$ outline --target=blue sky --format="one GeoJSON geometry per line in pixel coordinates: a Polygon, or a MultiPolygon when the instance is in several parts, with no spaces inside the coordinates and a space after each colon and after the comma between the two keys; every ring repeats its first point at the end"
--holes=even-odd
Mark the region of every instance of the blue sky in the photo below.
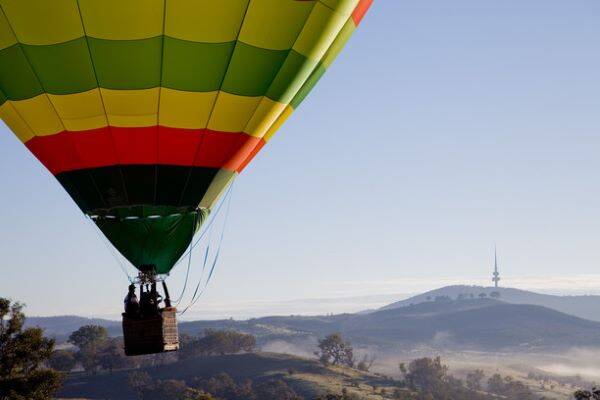
{"type": "MultiPolygon", "coordinates": [[[[342,54],[306,101],[236,182],[221,261],[207,292],[190,315],[195,317],[246,316],[252,314],[348,311],[383,302],[402,295],[449,283],[487,283],[494,243],[499,246],[503,284],[557,293],[596,292],[600,287],[600,194],[598,174],[600,167],[600,53],[598,49],[600,4],[595,0],[513,0],[493,1],[471,0],[378,0],[342,54]]],[[[27,302],[29,314],[118,315],[127,281],[94,229],[60,187],[3,125],[0,129],[0,252],[3,256],[0,295],[27,302]]],[[[184,266],[173,272],[172,291],[178,293],[185,274],[184,266]]],[[[194,257],[194,272],[199,268],[200,256],[194,257]]]]}

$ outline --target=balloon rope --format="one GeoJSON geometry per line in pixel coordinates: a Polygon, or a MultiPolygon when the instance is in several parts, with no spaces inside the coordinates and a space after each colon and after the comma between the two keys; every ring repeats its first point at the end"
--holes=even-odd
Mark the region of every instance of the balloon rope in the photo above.
{"type": "Polygon", "coordinates": [[[190,242],[190,248],[187,267],[185,279],[184,286],[178,298],[173,302],[176,307],[181,301],[183,297],[186,290],[191,266],[192,256],[191,245],[192,247],[197,222],[200,211],[199,209],[196,209],[196,213],[195,215],[194,222],[192,225],[192,231],[191,236],[192,240],[190,242]]]}
{"type": "Polygon", "coordinates": [[[209,245],[207,245],[202,273],[201,277],[195,289],[192,299],[186,308],[178,314],[183,315],[190,308],[195,305],[202,295],[210,282],[216,267],[220,254],[224,237],[225,230],[229,216],[231,200],[230,192],[233,185],[231,185],[229,190],[227,194],[227,205],[222,229],[217,247],[217,250],[210,269],[209,275],[201,291],[199,293],[199,289],[202,283],[202,278],[204,274],[204,270],[206,266],[206,262],[208,258],[209,252],[209,245]]]}
{"type": "Polygon", "coordinates": [[[205,225],[204,230],[198,237],[188,251],[182,255],[180,259],[175,263],[173,267],[177,266],[181,262],[183,258],[189,255],[189,254],[199,243],[213,224],[219,214],[222,207],[226,200],[229,196],[233,186],[233,181],[227,191],[223,199],[217,207],[211,218],[209,222],[205,225]]]}
{"type": "Polygon", "coordinates": [[[130,283],[133,283],[133,279],[128,273],[126,268],[121,259],[115,251],[115,250],[105,237],[100,232],[100,230],[90,217],[86,215],[87,219],[93,227],[92,228],[97,235],[100,239],[105,245],[111,254],[118,263],[121,269],[126,276],[130,283]]]}

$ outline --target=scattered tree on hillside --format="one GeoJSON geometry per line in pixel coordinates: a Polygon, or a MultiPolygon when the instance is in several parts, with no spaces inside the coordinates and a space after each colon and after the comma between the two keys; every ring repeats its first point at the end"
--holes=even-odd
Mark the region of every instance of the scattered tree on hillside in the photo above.
{"type": "Polygon", "coordinates": [[[147,372],[139,371],[134,371],[129,374],[127,379],[128,385],[136,394],[137,400],[143,400],[145,391],[151,386],[152,380],[150,376],[147,372]]]}
{"type": "Polygon", "coordinates": [[[104,327],[96,325],[86,325],[73,332],[69,337],[68,341],[78,347],[76,358],[81,364],[86,372],[94,374],[100,370],[112,371],[134,366],[134,359],[125,356],[121,339],[109,338],[107,330],[104,327]]]}
{"type": "Polygon", "coordinates": [[[9,299],[0,298],[0,400],[44,400],[51,399],[60,386],[61,380],[60,374],[53,370],[44,368],[44,363],[51,357],[54,347],[54,340],[44,337],[42,329],[38,328],[30,328],[24,329],[25,316],[22,310],[24,305],[17,303],[11,303],[9,299]]]}
{"type": "Polygon", "coordinates": [[[153,400],[214,400],[212,396],[209,394],[193,388],[188,387],[184,381],[178,380],[165,380],[163,381],[159,380],[148,390],[144,392],[144,399],[153,400]]]}
{"type": "Polygon", "coordinates": [[[591,391],[585,390],[577,390],[573,395],[575,400],[600,400],[600,389],[594,387],[591,391]]]}
{"type": "Polygon", "coordinates": [[[533,393],[531,391],[526,385],[510,376],[505,376],[504,378],[499,374],[494,374],[488,381],[487,389],[488,391],[497,395],[504,396],[510,399],[527,400],[534,399],[533,393]]]}
{"type": "Polygon", "coordinates": [[[55,350],[52,354],[48,362],[51,368],[63,372],[70,372],[74,368],[76,364],[76,360],[75,355],[72,351],[68,350],[55,350]]]}
{"type": "Polygon", "coordinates": [[[280,379],[274,379],[258,384],[255,389],[256,399],[259,400],[266,399],[289,400],[302,400],[302,397],[297,394],[286,382],[280,379]]]}
{"type": "Polygon", "coordinates": [[[497,299],[501,297],[501,293],[497,291],[494,291],[490,293],[490,297],[495,298],[493,299],[497,299]]]}
{"type": "Polygon", "coordinates": [[[438,391],[444,382],[448,369],[446,365],[442,364],[440,357],[436,357],[435,359],[427,358],[423,358],[414,360],[409,363],[407,372],[405,376],[406,382],[409,387],[415,389],[420,389],[425,391],[434,392],[438,391]]]}
{"type": "Polygon", "coordinates": [[[482,389],[482,387],[481,383],[485,375],[483,371],[484,370],[478,369],[468,373],[466,377],[466,385],[469,389],[477,391],[482,389]]]}
{"type": "Polygon", "coordinates": [[[374,363],[376,358],[373,356],[364,355],[361,360],[357,365],[356,368],[361,371],[367,372],[370,370],[374,363]]]}
{"type": "Polygon", "coordinates": [[[101,369],[111,372],[117,370],[133,367],[135,364],[134,359],[125,355],[123,345],[121,339],[111,338],[104,343],[96,352],[96,356],[98,360],[98,364],[101,369]]]}
{"type": "Polygon", "coordinates": [[[482,292],[483,293],[481,293],[477,296],[482,299],[487,298],[487,294],[482,292]]]}
{"type": "Polygon", "coordinates": [[[335,333],[327,336],[319,341],[318,345],[320,352],[316,352],[321,362],[336,365],[341,365],[350,367],[354,367],[354,360],[353,347],[349,341],[345,341],[339,333],[335,333]]]}
{"type": "Polygon", "coordinates": [[[250,352],[254,351],[256,344],[256,338],[252,335],[230,330],[219,330],[207,329],[202,337],[194,337],[187,335],[182,335],[182,339],[180,343],[181,348],[179,354],[179,359],[184,359],[199,356],[224,355],[229,354],[235,354],[245,352],[250,352]]]}
{"type": "Polygon", "coordinates": [[[236,383],[227,373],[222,373],[207,379],[197,379],[194,386],[198,389],[204,392],[209,393],[219,399],[236,400],[261,400],[265,399],[290,400],[303,400],[284,380],[278,379],[270,379],[254,386],[251,380],[246,380],[240,383],[236,383]]]}
{"type": "Polygon", "coordinates": [[[239,384],[234,381],[227,373],[221,373],[208,379],[197,379],[194,386],[199,389],[211,394],[219,398],[231,400],[250,400],[254,399],[254,391],[252,385],[252,381],[246,380],[239,384]]]}
{"type": "Polygon", "coordinates": [[[85,351],[93,349],[104,344],[108,338],[108,333],[105,327],[95,325],[86,325],[73,332],[69,337],[68,342],[79,348],[80,350],[85,351]]]}

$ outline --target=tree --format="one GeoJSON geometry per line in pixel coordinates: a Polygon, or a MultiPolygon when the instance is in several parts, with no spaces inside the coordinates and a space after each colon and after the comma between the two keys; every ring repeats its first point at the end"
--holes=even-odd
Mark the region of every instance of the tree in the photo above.
{"type": "Polygon", "coordinates": [[[402,363],[399,363],[399,369],[401,374],[403,378],[405,378],[408,371],[405,363],[404,362],[400,362],[402,363]]]}
{"type": "Polygon", "coordinates": [[[132,367],[135,360],[125,355],[123,346],[120,340],[116,339],[108,339],[103,345],[94,352],[100,368],[110,371],[132,367]]]}
{"type": "Polygon", "coordinates": [[[252,352],[256,345],[256,338],[252,335],[230,330],[220,330],[206,329],[203,337],[197,338],[186,335],[182,336],[180,359],[184,359],[199,356],[234,354],[242,352],[252,352]]]}
{"type": "Polygon", "coordinates": [[[68,350],[55,350],[52,354],[48,362],[51,368],[63,372],[70,372],[74,368],[76,364],[76,360],[75,356],[73,352],[68,350]]]}
{"type": "Polygon", "coordinates": [[[320,340],[318,346],[320,350],[320,360],[325,363],[330,363],[334,365],[342,365],[350,367],[354,367],[354,361],[353,348],[350,342],[344,340],[339,332],[327,336],[323,339],[320,340]]]}
{"type": "Polygon", "coordinates": [[[489,391],[493,393],[500,394],[504,389],[504,381],[501,375],[497,373],[493,375],[488,379],[487,387],[488,391],[489,391]]]}
{"type": "Polygon", "coordinates": [[[176,380],[166,380],[162,381],[158,380],[151,388],[145,392],[147,398],[151,400],[213,400],[213,397],[209,394],[193,388],[188,387],[184,381],[176,380]]]}
{"type": "Polygon", "coordinates": [[[514,398],[520,400],[528,400],[534,398],[533,394],[529,388],[526,385],[510,376],[505,376],[504,378],[499,374],[494,374],[488,381],[488,391],[498,395],[507,397],[508,398],[514,398]]]}
{"type": "Polygon", "coordinates": [[[257,399],[266,399],[289,400],[303,400],[284,380],[276,379],[278,380],[270,380],[257,385],[255,390],[257,399]]]}
{"type": "Polygon", "coordinates": [[[150,376],[147,372],[139,371],[134,371],[129,374],[127,379],[128,385],[136,394],[138,400],[144,400],[144,392],[149,388],[152,383],[152,380],[150,376]]]}
{"type": "Polygon", "coordinates": [[[68,342],[78,347],[82,351],[92,350],[105,343],[108,338],[108,333],[105,327],[94,325],[87,325],[81,327],[76,331],[73,332],[69,337],[68,342]]]}
{"type": "Polygon", "coordinates": [[[487,294],[482,292],[483,293],[481,293],[477,296],[482,299],[487,297],[487,294]]]}
{"type": "Polygon", "coordinates": [[[220,373],[208,379],[197,379],[196,382],[195,387],[211,394],[219,398],[231,400],[236,400],[253,399],[254,397],[251,380],[239,386],[227,373],[220,373]]]}
{"type": "Polygon", "coordinates": [[[483,379],[485,376],[484,372],[480,369],[476,370],[468,373],[466,377],[466,386],[471,390],[477,391],[482,389],[481,384],[481,383],[483,379]]]}
{"type": "Polygon", "coordinates": [[[364,355],[360,362],[357,365],[357,369],[361,371],[368,372],[371,368],[375,361],[375,357],[374,356],[370,356],[364,355]]]}
{"type": "Polygon", "coordinates": [[[497,299],[501,297],[501,293],[498,291],[494,291],[490,293],[490,297],[495,298],[493,299],[497,299]]]}
{"type": "Polygon", "coordinates": [[[591,391],[585,390],[577,390],[573,395],[575,400],[600,400],[600,389],[594,387],[591,391]]]}
{"type": "Polygon", "coordinates": [[[44,368],[44,363],[51,357],[54,347],[54,340],[45,338],[41,328],[30,328],[24,329],[25,316],[23,312],[23,305],[19,303],[11,303],[9,299],[0,298],[0,400],[44,400],[51,399],[56,391],[60,388],[61,380],[60,374],[53,370],[44,368]]]}
{"type": "Polygon", "coordinates": [[[436,357],[435,359],[427,358],[422,358],[414,360],[409,363],[408,370],[406,374],[406,379],[408,386],[414,389],[420,389],[424,391],[437,392],[444,383],[448,367],[442,363],[440,357],[436,357]]]}

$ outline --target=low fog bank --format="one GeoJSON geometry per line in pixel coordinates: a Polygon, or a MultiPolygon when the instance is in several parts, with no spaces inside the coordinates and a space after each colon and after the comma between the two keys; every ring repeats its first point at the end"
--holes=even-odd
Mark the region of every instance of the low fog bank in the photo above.
{"type": "MultiPolygon", "coordinates": [[[[474,370],[481,369],[489,376],[498,373],[524,379],[553,379],[570,386],[590,386],[597,382],[600,383],[600,348],[580,348],[576,347],[560,352],[521,352],[517,351],[505,352],[463,351],[448,350],[438,346],[431,347],[424,345],[408,349],[392,351],[382,351],[374,347],[355,347],[355,358],[360,359],[365,356],[376,359],[372,366],[373,371],[392,376],[399,376],[399,363],[408,363],[412,360],[424,357],[441,357],[455,375],[461,377],[474,370]]],[[[279,340],[269,341],[261,347],[263,351],[283,353],[303,357],[315,357],[314,353],[317,349],[317,338],[307,339],[301,342],[296,341],[292,343],[285,340],[279,340]]]]}

